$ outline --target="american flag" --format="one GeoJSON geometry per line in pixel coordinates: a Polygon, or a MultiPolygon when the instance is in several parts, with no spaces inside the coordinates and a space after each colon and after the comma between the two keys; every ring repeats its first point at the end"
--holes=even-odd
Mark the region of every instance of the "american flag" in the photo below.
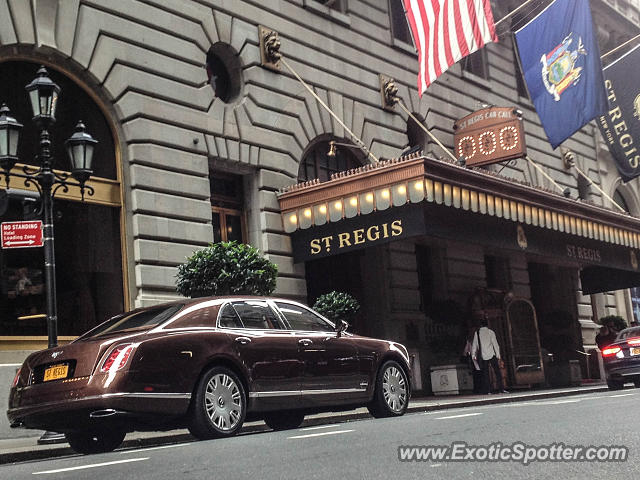
{"type": "Polygon", "coordinates": [[[452,65],[464,57],[476,51],[491,41],[498,42],[489,0],[403,0],[408,20],[419,55],[418,91],[421,96],[429,85],[452,65]]]}

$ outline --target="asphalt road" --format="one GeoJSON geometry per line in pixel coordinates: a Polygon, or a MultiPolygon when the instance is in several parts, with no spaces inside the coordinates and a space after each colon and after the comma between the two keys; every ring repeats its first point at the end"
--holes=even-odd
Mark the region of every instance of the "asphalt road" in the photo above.
{"type": "MultiPolygon", "coordinates": [[[[401,418],[375,420],[369,419],[283,431],[245,434],[229,439],[182,443],[142,449],[120,450],[106,454],[67,457],[0,466],[1,479],[147,479],[161,480],[214,479],[386,479],[440,478],[455,479],[535,479],[638,478],[640,471],[640,421],[640,390],[628,389],[618,392],[588,394],[564,398],[465,408],[425,413],[408,414],[401,418]],[[416,462],[399,462],[399,447],[409,445],[433,446],[450,444],[464,441],[468,446],[481,447],[472,453],[481,457],[487,452],[483,448],[499,442],[492,452],[504,452],[508,446],[520,441],[529,447],[562,444],[566,446],[623,446],[629,448],[627,461],[605,462],[535,461],[526,466],[520,461],[469,461],[431,460],[416,462]]],[[[528,455],[523,448],[513,453],[515,457],[528,455]]],[[[461,455],[469,455],[471,450],[458,448],[461,455]]]]}

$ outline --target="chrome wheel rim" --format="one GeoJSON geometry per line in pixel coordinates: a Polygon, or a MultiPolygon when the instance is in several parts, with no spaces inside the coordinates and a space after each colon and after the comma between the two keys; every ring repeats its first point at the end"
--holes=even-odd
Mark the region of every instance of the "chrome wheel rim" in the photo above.
{"type": "Polygon", "coordinates": [[[407,401],[407,388],[404,374],[397,368],[392,366],[391,366],[384,371],[382,386],[384,398],[386,404],[390,410],[396,413],[402,412],[407,401]]]}
{"type": "Polygon", "coordinates": [[[240,421],[242,413],[242,401],[240,389],[232,377],[226,374],[216,374],[211,378],[207,384],[204,397],[206,413],[214,426],[221,431],[229,431],[234,429],[240,421]]]}

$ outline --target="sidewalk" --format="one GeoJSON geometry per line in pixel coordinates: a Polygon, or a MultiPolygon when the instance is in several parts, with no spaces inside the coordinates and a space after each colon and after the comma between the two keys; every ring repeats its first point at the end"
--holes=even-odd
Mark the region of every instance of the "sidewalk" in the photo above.
{"type": "MultiPolygon", "coordinates": [[[[517,392],[505,394],[449,396],[436,396],[412,398],[408,408],[408,412],[422,412],[505,403],[527,400],[535,400],[607,391],[606,384],[593,385],[558,389],[551,389],[517,392]]],[[[0,440],[0,464],[48,458],[74,454],[67,443],[52,445],[37,445],[38,436],[0,440]]],[[[136,432],[128,434],[121,447],[131,448],[157,446],[174,443],[194,441],[193,437],[185,430],[175,430],[168,432],[136,432]]],[[[336,423],[370,417],[366,408],[361,408],[344,412],[331,412],[307,416],[303,425],[305,427],[323,424],[336,423]]],[[[270,430],[263,422],[246,422],[241,433],[248,433],[270,430]]]]}

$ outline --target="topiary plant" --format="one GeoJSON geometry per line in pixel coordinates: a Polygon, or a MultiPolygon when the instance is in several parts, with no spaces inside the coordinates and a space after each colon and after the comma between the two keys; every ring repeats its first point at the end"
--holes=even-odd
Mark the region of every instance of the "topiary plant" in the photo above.
{"type": "Polygon", "coordinates": [[[342,292],[332,291],[333,292],[321,295],[316,301],[312,308],[328,319],[335,323],[341,320],[351,323],[360,308],[358,301],[350,294],[342,292]]]}
{"type": "Polygon", "coordinates": [[[606,325],[610,322],[613,322],[614,326],[618,331],[627,328],[628,326],[624,318],[620,316],[616,315],[609,315],[600,318],[599,321],[600,325],[606,325]]]}
{"type": "Polygon", "coordinates": [[[237,294],[248,295],[270,295],[276,288],[277,266],[262,256],[258,250],[251,246],[234,241],[214,243],[188,257],[186,263],[179,265],[176,284],[178,293],[190,297],[216,296],[237,294]]]}

